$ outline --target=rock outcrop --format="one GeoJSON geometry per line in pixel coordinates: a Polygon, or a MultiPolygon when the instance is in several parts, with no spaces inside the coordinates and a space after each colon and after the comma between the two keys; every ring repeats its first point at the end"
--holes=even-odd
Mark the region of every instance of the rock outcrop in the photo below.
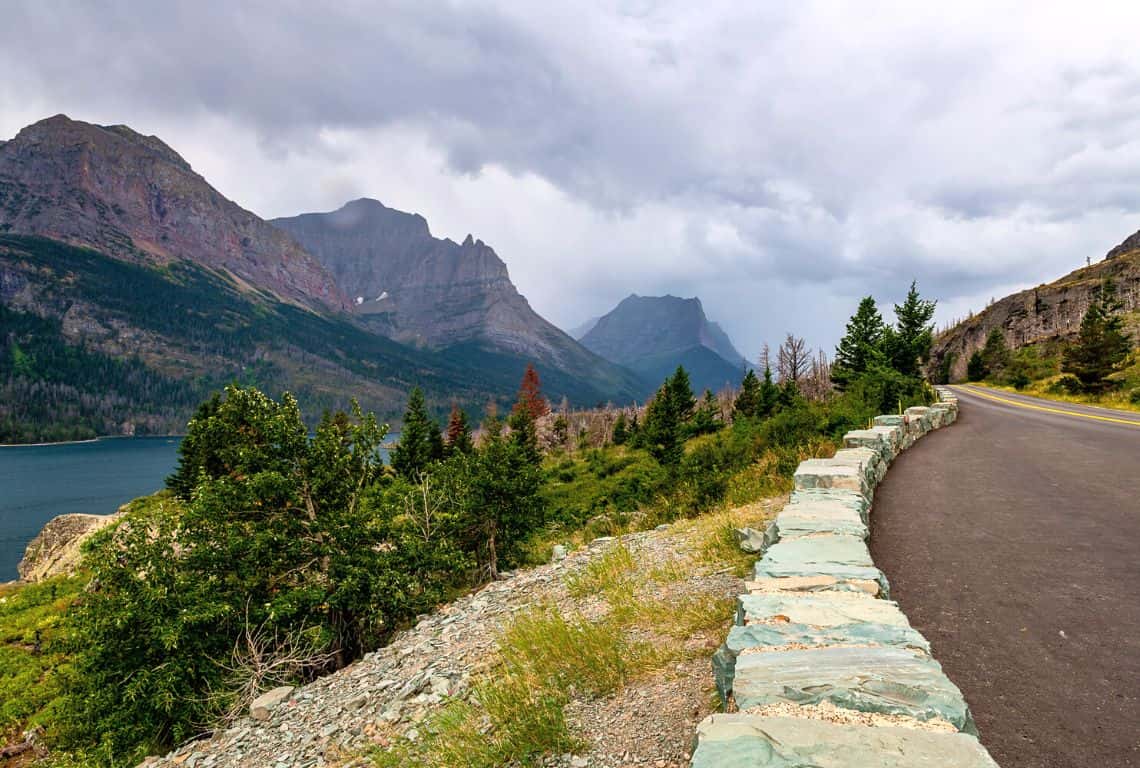
{"type": "Polygon", "coordinates": [[[144,136],[124,125],[100,126],[56,115],[22,129],[15,138],[0,145],[0,232],[41,236],[92,248],[117,258],[162,264],[179,259],[226,271],[255,288],[271,291],[282,299],[318,309],[346,309],[348,304],[325,269],[288,235],[221,195],[171,148],[155,136],[144,136]]]}
{"type": "Polygon", "coordinates": [[[672,296],[646,297],[630,295],[607,314],[582,327],[587,329],[579,339],[584,346],[608,360],[623,365],[640,374],[654,388],[679,365],[685,365],[695,388],[699,391],[706,388],[717,392],[726,384],[738,384],[748,363],[735,348],[725,332],[714,322],[708,321],[699,298],[680,298],[672,296]]]}
{"type": "Polygon", "coordinates": [[[110,515],[78,514],[64,514],[51,519],[41,531],[27,546],[24,557],[16,568],[21,581],[38,582],[51,577],[74,572],[80,564],[82,556],[81,545],[96,532],[116,521],[121,513],[117,512],[110,515]]]}
{"type": "Polygon", "coordinates": [[[934,373],[942,369],[947,355],[951,356],[950,381],[964,381],[969,357],[984,346],[988,336],[995,328],[1001,330],[1009,347],[1016,349],[1030,344],[1074,338],[1094,294],[1106,278],[1113,278],[1119,296],[1128,312],[1140,311],[1140,231],[1110,251],[1104,260],[1077,270],[1058,280],[1002,298],[980,312],[939,335],[932,350],[929,372],[934,373]]]}

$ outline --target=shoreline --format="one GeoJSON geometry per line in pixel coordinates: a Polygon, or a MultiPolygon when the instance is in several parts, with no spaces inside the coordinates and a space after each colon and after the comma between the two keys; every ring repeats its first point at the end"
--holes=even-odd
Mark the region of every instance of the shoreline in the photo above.
{"type": "Polygon", "coordinates": [[[100,436],[93,438],[81,440],[29,443],[0,443],[0,448],[42,447],[85,444],[94,443],[105,440],[130,439],[160,439],[181,438],[185,436],[181,434],[166,434],[164,435],[148,435],[134,436],[116,435],[100,436]]]}

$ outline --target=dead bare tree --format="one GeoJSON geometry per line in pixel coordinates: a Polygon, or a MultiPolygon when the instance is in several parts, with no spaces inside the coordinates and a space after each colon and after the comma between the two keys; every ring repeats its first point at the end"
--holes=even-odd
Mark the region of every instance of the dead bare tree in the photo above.
{"type": "Polygon", "coordinates": [[[781,383],[790,382],[798,386],[805,377],[811,364],[811,351],[807,346],[804,339],[788,333],[785,340],[778,349],[777,356],[777,369],[778,377],[781,383]]]}

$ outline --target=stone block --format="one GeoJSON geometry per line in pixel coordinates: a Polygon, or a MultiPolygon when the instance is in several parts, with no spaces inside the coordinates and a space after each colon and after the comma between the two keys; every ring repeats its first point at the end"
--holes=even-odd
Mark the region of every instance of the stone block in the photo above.
{"type": "Polygon", "coordinates": [[[999,768],[975,737],[960,733],[949,733],[890,726],[867,727],[866,725],[787,717],[762,717],[744,714],[713,714],[698,726],[697,744],[690,768],[932,768],[999,768]]]}
{"type": "Polygon", "coordinates": [[[741,710],[785,703],[800,705],[830,704],[843,709],[883,715],[901,715],[924,721],[945,721],[961,732],[976,734],[976,729],[962,693],[943,673],[940,665],[927,654],[903,648],[883,646],[832,646],[802,650],[775,651],[741,655],[737,658],[732,688],[734,701],[741,710]]]}
{"type": "Polygon", "coordinates": [[[869,535],[869,530],[860,510],[839,502],[796,502],[787,504],[777,516],[775,522],[780,539],[824,533],[844,534],[866,539],[869,535]]]}
{"type": "MultiPolygon", "coordinates": [[[[783,539],[767,550],[764,556],[755,566],[755,579],[771,588],[779,588],[778,584],[765,580],[821,576],[831,577],[835,580],[827,590],[868,592],[885,597],[889,596],[889,585],[884,574],[875,567],[865,541],[860,536],[826,534],[783,539]],[[871,584],[878,585],[878,590],[871,589],[871,584]]],[[[788,588],[796,588],[792,581],[788,588]]]]}
{"type": "Polygon", "coordinates": [[[831,489],[855,491],[869,497],[871,490],[858,467],[826,459],[811,459],[801,462],[794,475],[795,489],[831,489]]]}
{"type": "Polygon", "coordinates": [[[269,720],[272,712],[289,699],[294,689],[292,686],[280,686],[262,694],[251,703],[250,710],[251,716],[258,720],[263,721],[269,720]]]}
{"type": "Polygon", "coordinates": [[[785,593],[742,595],[738,597],[736,622],[739,626],[801,624],[821,628],[826,628],[858,623],[869,623],[897,627],[910,628],[910,624],[895,602],[884,599],[878,599],[855,593],[829,592],[807,594],[785,593]]]}

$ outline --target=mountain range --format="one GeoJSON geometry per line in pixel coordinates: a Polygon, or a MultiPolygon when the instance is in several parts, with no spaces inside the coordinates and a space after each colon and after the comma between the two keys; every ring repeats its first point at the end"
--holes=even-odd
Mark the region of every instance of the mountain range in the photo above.
{"type": "Polygon", "coordinates": [[[371,200],[356,200],[338,211],[267,222],[224,197],[163,141],[122,126],[99,126],[58,115],[26,127],[0,149],[0,441],[127,433],[179,432],[198,401],[214,388],[233,380],[297,394],[308,411],[345,406],[351,396],[387,418],[399,415],[409,386],[421,383],[437,411],[456,401],[473,408],[512,397],[527,362],[537,363],[548,395],[581,404],[630,401],[642,395],[646,385],[637,375],[589,351],[537,315],[510,282],[506,267],[490,247],[470,237],[462,244],[433,238],[423,217],[397,212],[371,200]]]}
{"type": "Polygon", "coordinates": [[[708,320],[700,299],[670,296],[650,297],[632,295],[622,300],[611,312],[579,327],[576,331],[583,346],[610,361],[628,367],[654,388],[681,364],[688,370],[694,389],[718,391],[727,385],[738,385],[748,364],[718,324],[708,320]]]}

